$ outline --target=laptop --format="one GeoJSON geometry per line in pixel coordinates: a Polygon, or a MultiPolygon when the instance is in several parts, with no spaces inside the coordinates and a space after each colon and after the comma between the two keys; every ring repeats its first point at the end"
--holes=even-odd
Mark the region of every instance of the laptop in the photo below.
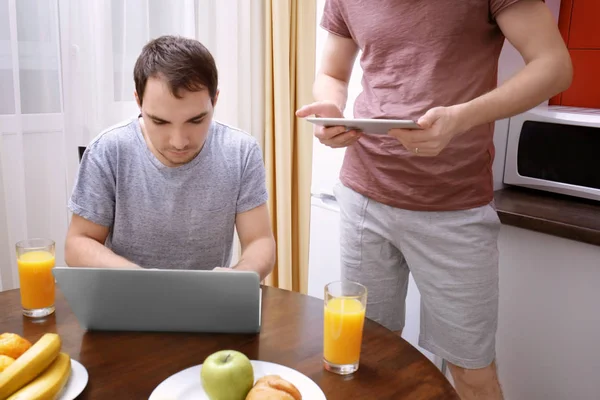
{"type": "Polygon", "coordinates": [[[53,271],[56,281],[82,328],[87,330],[116,331],[187,332],[216,333],[259,333],[261,328],[261,303],[262,293],[258,274],[250,271],[217,271],[83,268],[55,267],[53,271]]]}

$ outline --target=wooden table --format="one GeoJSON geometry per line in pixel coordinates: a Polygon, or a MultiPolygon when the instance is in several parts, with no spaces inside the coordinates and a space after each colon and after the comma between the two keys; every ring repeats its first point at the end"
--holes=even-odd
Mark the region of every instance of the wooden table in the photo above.
{"type": "Polygon", "coordinates": [[[249,358],[282,364],[302,372],[318,384],[329,399],[411,399],[415,400],[436,399],[458,399],[456,392],[437,368],[417,350],[395,334],[369,319],[365,322],[363,345],[359,370],[351,376],[339,376],[325,371],[322,366],[323,305],[321,300],[296,293],[268,287],[263,287],[263,326],[260,335],[115,332],[87,332],[82,330],[61,293],[57,289],[56,313],[40,322],[21,315],[19,290],[13,290],[0,293],[0,332],[12,332],[22,335],[34,343],[45,332],[56,332],[62,337],[63,349],[87,368],[90,378],[87,387],[78,399],[147,399],[156,386],[171,375],[189,367],[200,364],[209,354],[222,349],[234,349],[245,353],[249,358]]]}

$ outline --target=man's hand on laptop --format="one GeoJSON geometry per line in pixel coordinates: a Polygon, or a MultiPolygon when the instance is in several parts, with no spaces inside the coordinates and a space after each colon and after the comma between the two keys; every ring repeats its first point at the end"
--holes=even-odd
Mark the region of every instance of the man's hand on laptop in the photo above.
{"type": "Polygon", "coordinates": [[[235,271],[231,268],[223,267],[216,267],[212,270],[219,271],[235,271]]]}

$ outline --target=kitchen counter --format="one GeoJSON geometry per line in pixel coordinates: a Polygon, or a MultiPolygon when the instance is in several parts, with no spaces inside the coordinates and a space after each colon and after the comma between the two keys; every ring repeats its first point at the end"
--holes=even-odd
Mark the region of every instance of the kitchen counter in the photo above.
{"type": "Polygon", "coordinates": [[[496,207],[501,221],[504,224],[544,233],[581,242],[600,246],[600,202],[517,187],[509,187],[495,191],[495,198],[496,207]]]}

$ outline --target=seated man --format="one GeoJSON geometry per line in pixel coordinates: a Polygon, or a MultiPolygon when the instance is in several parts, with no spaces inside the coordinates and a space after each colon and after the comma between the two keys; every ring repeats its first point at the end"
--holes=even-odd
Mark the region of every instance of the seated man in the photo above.
{"type": "Polygon", "coordinates": [[[141,111],[139,116],[103,132],[93,140],[84,153],[69,206],[73,214],[66,240],[65,259],[68,266],[120,268],[200,269],[226,268],[230,266],[234,231],[236,226],[242,248],[241,261],[232,269],[256,271],[262,280],[271,272],[275,261],[275,245],[269,219],[264,167],[261,152],[256,140],[248,134],[213,120],[214,108],[218,100],[217,71],[212,55],[200,42],[189,39],[166,36],[150,41],[143,49],[134,67],[135,97],[141,111]]]}

